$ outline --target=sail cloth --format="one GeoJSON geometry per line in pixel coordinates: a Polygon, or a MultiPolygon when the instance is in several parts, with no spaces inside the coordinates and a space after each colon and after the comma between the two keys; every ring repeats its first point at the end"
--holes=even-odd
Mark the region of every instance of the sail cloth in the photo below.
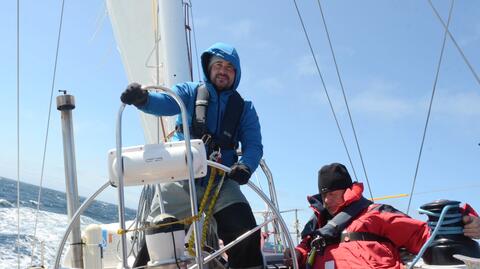
{"type": "MultiPolygon", "coordinates": [[[[144,1],[106,0],[107,8],[117,45],[129,82],[137,82],[143,85],[158,85],[170,87],[177,83],[191,80],[188,65],[188,54],[185,30],[185,24],[182,0],[172,1],[144,1]]],[[[174,130],[176,117],[158,117],[139,112],[144,130],[146,143],[158,143],[165,140],[165,136],[174,130]]]]}

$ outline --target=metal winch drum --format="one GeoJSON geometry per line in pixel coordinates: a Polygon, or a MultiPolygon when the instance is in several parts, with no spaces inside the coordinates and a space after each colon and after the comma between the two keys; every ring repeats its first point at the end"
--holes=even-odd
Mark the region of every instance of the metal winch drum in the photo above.
{"type": "Polygon", "coordinates": [[[455,206],[447,211],[447,215],[455,217],[445,217],[444,223],[450,220],[447,224],[442,225],[443,231],[455,230],[458,226],[459,232],[447,232],[437,235],[432,243],[427,249],[422,257],[425,263],[431,265],[454,265],[463,264],[463,262],[453,257],[454,254],[461,254],[469,257],[480,258],[480,248],[477,242],[468,237],[464,236],[462,231],[463,225],[461,217],[462,215],[458,206],[461,202],[446,200],[439,200],[421,206],[421,209],[434,213],[428,216],[428,223],[434,223],[438,222],[440,214],[445,206],[450,205],[455,206]]]}

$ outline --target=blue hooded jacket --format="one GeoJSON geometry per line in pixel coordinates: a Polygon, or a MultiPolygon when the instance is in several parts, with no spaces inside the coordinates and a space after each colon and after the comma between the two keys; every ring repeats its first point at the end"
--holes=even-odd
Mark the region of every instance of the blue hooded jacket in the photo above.
{"type": "MultiPolygon", "coordinates": [[[[201,57],[202,67],[205,83],[210,95],[209,104],[207,114],[207,126],[209,133],[218,136],[220,132],[220,127],[226,108],[229,97],[237,89],[241,77],[240,60],[235,48],[230,45],[223,43],[216,43],[202,53],[201,57]],[[210,58],[214,55],[220,57],[229,62],[235,67],[235,80],[231,89],[225,90],[218,92],[210,81],[208,74],[208,65],[210,58]]],[[[244,164],[253,172],[257,167],[263,155],[263,146],[261,140],[261,133],[259,120],[254,107],[251,101],[245,101],[243,110],[234,140],[240,142],[242,150],[242,156],[238,162],[244,164]]],[[[140,108],[142,111],[159,116],[168,116],[175,115],[180,113],[180,108],[172,98],[164,94],[150,92],[147,102],[144,106],[140,108]]],[[[197,87],[202,82],[186,82],[175,85],[172,89],[180,96],[186,107],[187,111],[188,125],[191,131],[192,117],[194,110],[197,87]]],[[[222,164],[229,166],[233,165],[236,160],[236,156],[234,150],[222,150],[222,164]]],[[[176,132],[174,136],[174,140],[183,140],[183,134],[176,132]]],[[[177,118],[177,125],[183,124],[180,115],[177,118]]]]}

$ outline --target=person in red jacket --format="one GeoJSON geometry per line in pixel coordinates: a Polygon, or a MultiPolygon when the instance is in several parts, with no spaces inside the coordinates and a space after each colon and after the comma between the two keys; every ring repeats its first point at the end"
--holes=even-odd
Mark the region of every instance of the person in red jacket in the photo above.
{"type": "MultiPolygon", "coordinates": [[[[318,182],[319,194],[308,198],[314,213],[302,232],[302,241],[295,249],[300,268],[309,267],[313,269],[356,268],[404,268],[398,249],[404,248],[411,253],[417,254],[430,235],[430,229],[425,222],[416,220],[388,205],[382,204],[375,204],[363,197],[363,183],[353,182],[345,166],[338,163],[323,166],[320,170],[318,182]],[[316,247],[316,251],[312,251],[312,246],[316,247]],[[315,254],[309,256],[310,252],[315,254]]],[[[467,214],[463,217],[464,227],[464,235],[473,238],[480,239],[480,220],[477,214],[469,205],[460,210],[467,214]]],[[[287,251],[287,261],[289,252],[287,251]]]]}

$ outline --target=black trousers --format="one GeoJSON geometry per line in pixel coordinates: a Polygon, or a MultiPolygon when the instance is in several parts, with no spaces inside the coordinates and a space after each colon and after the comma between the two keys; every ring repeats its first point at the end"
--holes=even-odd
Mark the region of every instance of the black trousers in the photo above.
{"type": "MultiPolygon", "coordinates": [[[[256,227],[256,222],[249,204],[243,203],[236,203],[225,208],[213,215],[217,223],[218,236],[222,239],[225,245],[231,242],[239,236],[249,230],[256,227]]],[[[257,266],[263,266],[263,258],[260,246],[260,231],[258,231],[226,251],[228,256],[228,263],[230,268],[241,268],[257,266]]]]}

